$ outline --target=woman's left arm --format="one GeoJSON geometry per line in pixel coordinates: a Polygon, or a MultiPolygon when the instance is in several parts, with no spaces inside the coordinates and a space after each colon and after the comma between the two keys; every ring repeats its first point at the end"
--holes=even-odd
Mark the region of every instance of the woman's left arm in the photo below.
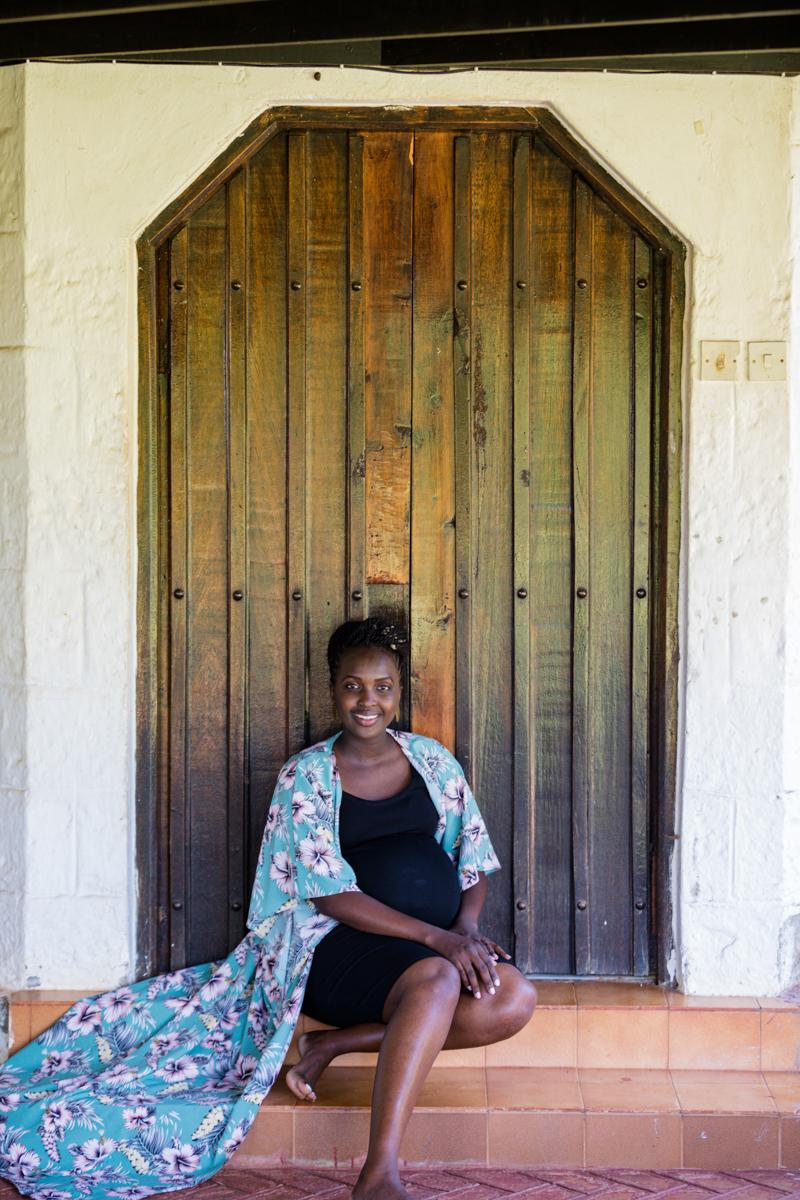
{"type": "Polygon", "coordinates": [[[459,911],[455,921],[450,927],[450,931],[475,940],[487,949],[496,961],[500,956],[508,960],[512,957],[502,948],[479,932],[478,927],[478,920],[485,901],[487,891],[486,876],[483,871],[478,871],[478,881],[473,886],[462,891],[459,911]]]}

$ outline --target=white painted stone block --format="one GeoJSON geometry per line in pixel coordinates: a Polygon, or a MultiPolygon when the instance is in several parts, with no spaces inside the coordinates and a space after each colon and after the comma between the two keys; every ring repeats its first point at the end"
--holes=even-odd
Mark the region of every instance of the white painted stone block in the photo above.
{"type": "Polygon", "coordinates": [[[76,688],[83,683],[85,651],[84,580],[80,570],[35,570],[29,568],[26,574],[26,599],[27,651],[26,674],[29,682],[47,687],[76,688]]]}
{"type": "Polygon", "coordinates": [[[741,903],[746,901],[784,903],[786,898],[784,890],[784,840],[787,833],[784,816],[784,799],[782,794],[751,794],[746,801],[740,801],[737,806],[735,834],[735,857],[734,890],[737,902],[741,903]]]}
{"type": "MultiPolygon", "coordinates": [[[[779,788],[781,783],[781,747],[782,715],[779,693],[727,686],[707,687],[708,679],[689,683],[686,690],[686,706],[685,787],[691,792],[696,791],[744,796],[751,791],[761,792],[768,788],[779,788]]],[[[696,668],[699,673],[703,665],[699,663],[696,668]]]]}
{"type": "Polygon", "coordinates": [[[70,897],[76,891],[76,806],[74,789],[66,787],[54,792],[34,789],[28,793],[26,805],[27,827],[26,848],[28,863],[26,889],[28,896],[45,898],[70,897]]]}
{"type": "Polygon", "coordinates": [[[124,708],[125,696],[118,694],[92,693],[85,690],[31,688],[28,699],[28,784],[31,789],[40,788],[55,790],[65,786],[74,788],[87,787],[124,790],[127,786],[126,754],[128,733],[124,708]]]}
{"type": "Polygon", "coordinates": [[[727,794],[711,794],[685,789],[683,797],[683,816],[681,837],[682,861],[683,901],[687,903],[726,903],[731,900],[734,890],[734,836],[737,802],[734,796],[727,794]]]}
{"type": "Polygon", "coordinates": [[[125,790],[109,791],[86,787],[79,789],[76,798],[77,830],[77,893],[82,896],[108,896],[127,902],[128,847],[127,842],[127,812],[125,790]]]}
{"type": "Polygon", "coordinates": [[[25,908],[25,975],[38,977],[44,987],[46,980],[58,979],[61,988],[96,989],[113,986],[129,978],[129,951],[127,933],[127,898],[89,897],[74,896],[67,900],[63,897],[51,898],[27,897],[25,908]]]}
{"type": "MultiPolygon", "coordinates": [[[[0,857],[0,893],[20,893],[24,890],[26,865],[25,852],[26,798],[23,790],[0,786],[0,857]]],[[[4,976],[0,970],[0,980],[4,976]]]]}
{"type": "Polygon", "coordinates": [[[691,994],[706,995],[776,995],[782,985],[779,970],[779,939],[784,909],[778,904],[748,902],[744,904],[711,905],[687,904],[684,911],[684,934],[682,952],[685,989],[691,994]]]}

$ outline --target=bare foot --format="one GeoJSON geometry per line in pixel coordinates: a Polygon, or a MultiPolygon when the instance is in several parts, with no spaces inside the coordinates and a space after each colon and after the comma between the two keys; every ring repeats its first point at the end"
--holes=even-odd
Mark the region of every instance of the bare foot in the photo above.
{"type": "Polygon", "coordinates": [[[368,1172],[365,1167],[361,1173],[352,1192],[352,1200],[413,1200],[403,1186],[396,1168],[392,1171],[380,1172],[382,1171],[368,1172]]]}
{"type": "Polygon", "coordinates": [[[317,1080],[338,1052],[335,1044],[336,1039],[330,1035],[339,1031],[315,1030],[302,1034],[298,1040],[298,1047],[301,1060],[289,1070],[286,1077],[286,1083],[294,1094],[299,1098],[313,1102],[316,1098],[313,1088],[317,1080]]]}

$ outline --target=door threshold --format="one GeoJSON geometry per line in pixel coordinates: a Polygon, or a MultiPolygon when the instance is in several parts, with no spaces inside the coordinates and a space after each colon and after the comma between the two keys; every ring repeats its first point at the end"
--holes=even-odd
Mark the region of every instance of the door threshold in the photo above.
{"type": "Polygon", "coordinates": [[[532,981],[562,982],[613,983],[619,983],[658,986],[656,975],[640,976],[592,975],[578,975],[556,974],[552,975],[533,973],[526,973],[526,978],[532,981]]]}

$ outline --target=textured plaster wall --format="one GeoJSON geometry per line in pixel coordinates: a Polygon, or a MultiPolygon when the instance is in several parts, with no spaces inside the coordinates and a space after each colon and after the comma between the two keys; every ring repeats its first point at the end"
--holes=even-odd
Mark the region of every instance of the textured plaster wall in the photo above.
{"type": "Polygon", "coordinates": [[[25,659],[23,617],[23,579],[26,538],[27,455],[25,442],[23,277],[24,273],[24,68],[0,70],[0,316],[0,965],[0,981],[20,978],[24,966],[23,899],[25,887],[25,659]]]}
{"type": "MultiPolygon", "coordinates": [[[[798,304],[792,307],[792,249],[798,245],[798,217],[792,214],[789,169],[797,144],[798,84],[790,79],[486,72],[425,76],[323,68],[319,83],[310,69],[37,64],[0,71],[3,137],[24,162],[25,323],[2,337],[25,352],[1,351],[0,370],[13,372],[4,399],[1,453],[12,503],[2,562],[13,619],[3,634],[0,855],[0,924],[14,933],[0,932],[0,983],[95,988],[126,978],[131,968],[135,881],[128,852],[134,780],[132,688],[136,425],[135,239],[139,231],[269,104],[543,104],[551,106],[608,166],[675,228],[692,248],[686,407],[682,755],[675,882],[680,950],[675,967],[686,989],[695,993],[774,993],[794,977],[798,945],[800,822],[797,811],[798,650],[786,614],[797,594],[798,496],[790,465],[800,451],[787,385],[699,383],[693,360],[701,338],[797,338],[798,304]]],[[[19,272],[19,220],[4,196],[22,192],[22,170],[5,185],[0,230],[19,272]]],[[[18,327],[23,317],[3,293],[18,327]]]]}

